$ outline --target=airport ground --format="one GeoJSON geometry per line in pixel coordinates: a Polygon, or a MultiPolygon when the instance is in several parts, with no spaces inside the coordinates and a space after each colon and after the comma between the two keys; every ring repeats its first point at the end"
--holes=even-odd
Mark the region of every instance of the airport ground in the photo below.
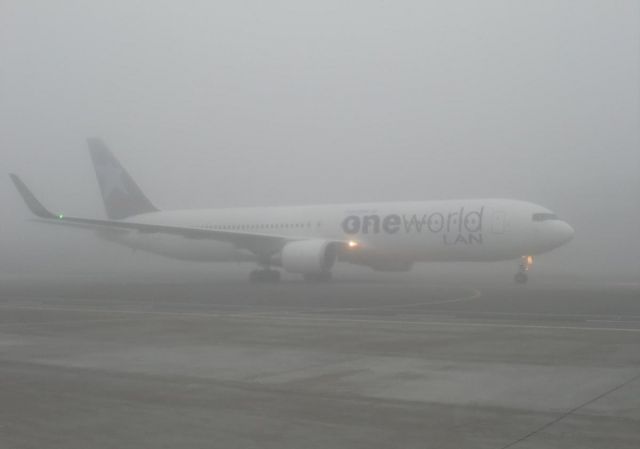
{"type": "Polygon", "coordinates": [[[288,281],[278,285],[250,285],[241,280],[212,279],[194,282],[162,281],[5,281],[0,288],[0,448],[8,448],[384,448],[640,448],[640,291],[636,285],[495,285],[447,280],[339,280],[327,285],[288,281]]]}

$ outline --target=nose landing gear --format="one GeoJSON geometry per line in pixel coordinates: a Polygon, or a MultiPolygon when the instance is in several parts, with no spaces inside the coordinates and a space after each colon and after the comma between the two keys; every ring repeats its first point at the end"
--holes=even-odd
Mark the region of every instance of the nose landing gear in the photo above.
{"type": "Polygon", "coordinates": [[[515,282],[521,284],[525,284],[528,280],[528,271],[532,268],[534,260],[533,256],[522,256],[521,259],[518,270],[514,277],[515,282]]]}

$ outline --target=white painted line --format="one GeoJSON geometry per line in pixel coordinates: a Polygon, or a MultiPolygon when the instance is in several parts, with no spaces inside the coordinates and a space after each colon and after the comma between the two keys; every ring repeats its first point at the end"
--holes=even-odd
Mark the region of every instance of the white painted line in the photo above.
{"type": "Polygon", "coordinates": [[[479,323],[475,323],[455,321],[432,321],[426,320],[422,321],[410,320],[392,320],[370,319],[358,319],[319,317],[291,316],[276,317],[265,315],[245,315],[244,318],[270,318],[276,320],[292,320],[326,322],[339,322],[354,323],[408,325],[428,327],[432,325],[437,326],[460,327],[512,328],[517,329],[537,329],[560,330],[597,331],[603,331],[640,332],[640,328],[587,327],[575,326],[534,325],[526,324],[491,323],[487,322],[479,323]]]}
{"type": "Polygon", "coordinates": [[[255,314],[251,313],[214,313],[192,312],[167,312],[157,311],[123,310],[90,309],[58,307],[14,306],[0,305],[0,308],[22,310],[41,310],[65,312],[118,314],[130,314],[172,317],[213,318],[252,319],[279,321],[291,321],[327,323],[376,324],[421,327],[437,326],[460,327],[528,329],[587,331],[616,332],[623,332],[640,333],[640,328],[600,327],[565,326],[522,324],[494,323],[487,322],[477,323],[455,321],[403,320],[370,319],[362,318],[322,317],[313,316],[295,315],[278,316],[272,313],[255,314]]]}
{"type": "Polygon", "coordinates": [[[44,326],[42,325],[60,325],[83,324],[103,323],[112,322],[141,321],[139,318],[113,318],[111,319],[85,319],[57,321],[40,321],[26,322],[4,323],[0,323],[0,329],[15,327],[44,326]]]}
{"type": "Polygon", "coordinates": [[[378,306],[349,307],[333,308],[327,308],[307,309],[311,312],[330,312],[353,311],[368,311],[413,308],[434,305],[470,301],[478,298],[482,296],[482,294],[479,290],[471,289],[472,294],[457,298],[438,301],[424,301],[415,303],[403,304],[393,304],[378,306]]]}
{"type": "Polygon", "coordinates": [[[586,320],[587,323],[608,323],[627,324],[640,324],[640,321],[636,320],[609,320],[599,319],[596,319],[592,320],[586,320]]]}
{"type": "Polygon", "coordinates": [[[444,313],[449,314],[454,312],[458,314],[464,314],[494,316],[530,317],[535,318],[566,318],[568,319],[575,318],[584,320],[588,318],[593,319],[587,321],[603,321],[607,320],[614,321],[626,321],[631,322],[640,320],[640,315],[614,315],[592,314],[571,314],[540,312],[511,312],[489,311],[467,311],[463,310],[457,311],[445,310],[440,310],[431,311],[432,314],[444,313]]]}

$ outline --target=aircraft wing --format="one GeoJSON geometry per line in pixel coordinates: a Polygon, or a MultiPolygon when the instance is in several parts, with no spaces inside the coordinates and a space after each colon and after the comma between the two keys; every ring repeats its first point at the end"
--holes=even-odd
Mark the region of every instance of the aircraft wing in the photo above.
{"type": "MultiPolygon", "coordinates": [[[[180,236],[190,239],[205,239],[232,243],[239,248],[243,248],[260,255],[270,255],[280,251],[287,242],[305,239],[288,236],[230,231],[154,224],[134,221],[108,220],[85,218],[52,214],[33,194],[20,178],[14,174],[10,174],[12,181],[31,212],[42,221],[62,225],[99,229],[107,229],[135,231],[148,234],[157,233],[180,236]]],[[[348,245],[347,241],[335,241],[339,244],[348,245]]]]}

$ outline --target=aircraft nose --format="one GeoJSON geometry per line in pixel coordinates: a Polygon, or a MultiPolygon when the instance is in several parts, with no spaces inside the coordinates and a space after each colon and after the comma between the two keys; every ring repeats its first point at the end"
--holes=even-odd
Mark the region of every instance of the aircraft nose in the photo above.
{"type": "Polygon", "coordinates": [[[557,223],[555,233],[559,242],[559,244],[563,244],[569,241],[573,238],[575,232],[572,226],[565,221],[561,221],[557,223]]]}
{"type": "Polygon", "coordinates": [[[545,222],[538,228],[536,233],[541,247],[544,247],[547,251],[556,248],[565,244],[573,238],[574,230],[567,222],[559,220],[550,220],[545,222]]]}

